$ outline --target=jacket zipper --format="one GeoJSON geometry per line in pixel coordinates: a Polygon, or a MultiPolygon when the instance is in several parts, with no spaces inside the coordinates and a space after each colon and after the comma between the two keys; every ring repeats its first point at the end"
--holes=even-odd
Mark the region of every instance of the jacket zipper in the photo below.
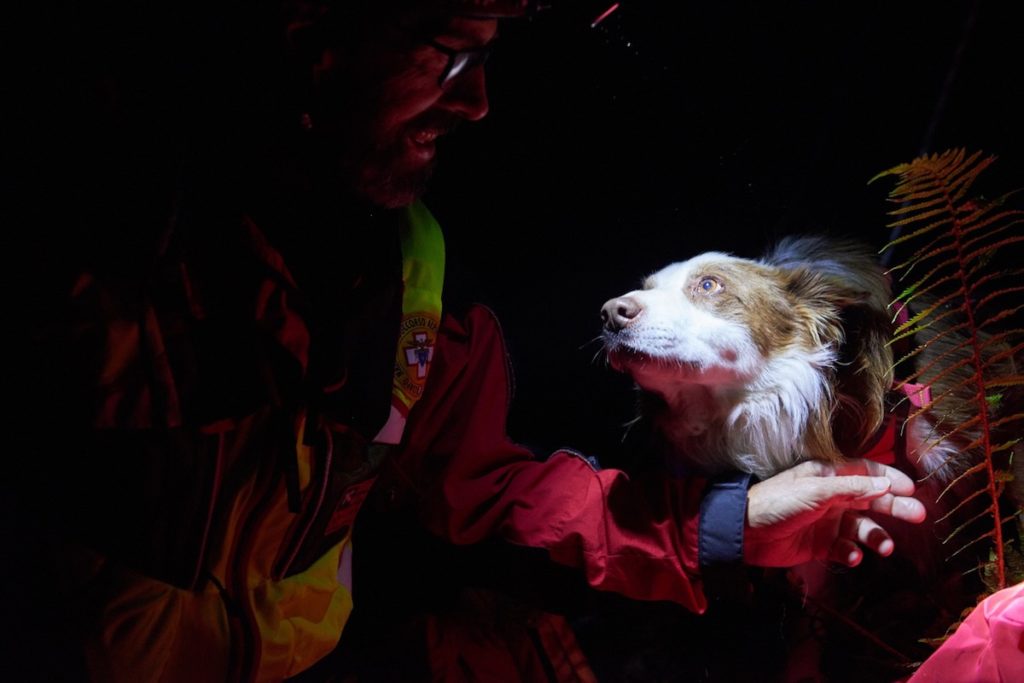
{"type": "MultiPolygon", "coordinates": [[[[287,555],[276,571],[274,578],[278,580],[286,576],[295,560],[319,514],[324,502],[328,488],[333,455],[333,437],[330,428],[323,428],[325,443],[323,465],[319,470],[321,474],[319,484],[314,503],[302,526],[301,531],[294,536],[287,555]]],[[[315,450],[312,455],[315,457],[315,450]]]]}
{"type": "Polygon", "coordinates": [[[274,493],[281,479],[279,471],[275,468],[271,468],[271,473],[240,532],[239,537],[241,545],[232,562],[230,579],[234,597],[239,607],[238,621],[240,630],[237,646],[233,638],[232,647],[232,670],[229,675],[229,680],[244,683],[254,680],[256,672],[256,666],[262,656],[259,635],[247,585],[248,567],[256,535],[252,532],[263,521],[274,498],[274,493]]]}
{"type": "Polygon", "coordinates": [[[217,434],[217,446],[214,467],[213,478],[211,482],[205,522],[200,539],[200,545],[197,552],[196,562],[190,584],[190,590],[195,590],[198,585],[200,579],[204,573],[204,569],[210,530],[212,526],[215,508],[219,496],[222,474],[223,455],[225,443],[225,432],[220,430],[217,434]]]}

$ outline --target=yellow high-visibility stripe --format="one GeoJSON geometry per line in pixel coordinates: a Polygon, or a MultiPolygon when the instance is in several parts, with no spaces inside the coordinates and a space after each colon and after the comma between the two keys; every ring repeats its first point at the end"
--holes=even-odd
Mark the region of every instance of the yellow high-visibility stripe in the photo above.
{"type": "Polygon", "coordinates": [[[393,395],[397,408],[406,414],[422,394],[440,322],[442,306],[441,302],[445,264],[445,247],[443,234],[439,225],[427,208],[419,201],[406,208],[406,223],[402,226],[400,234],[403,263],[403,278],[404,286],[402,323],[400,327],[393,386],[393,395]]]}

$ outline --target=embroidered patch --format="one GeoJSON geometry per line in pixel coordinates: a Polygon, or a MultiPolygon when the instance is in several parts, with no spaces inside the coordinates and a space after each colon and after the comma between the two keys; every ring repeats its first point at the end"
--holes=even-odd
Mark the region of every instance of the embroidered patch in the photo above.
{"type": "Polygon", "coordinates": [[[401,326],[396,361],[394,371],[394,385],[395,393],[407,410],[421,397],[434,353],[438,327],[438,320],[428,315],[417,313],[405,317],[401,326]]]}

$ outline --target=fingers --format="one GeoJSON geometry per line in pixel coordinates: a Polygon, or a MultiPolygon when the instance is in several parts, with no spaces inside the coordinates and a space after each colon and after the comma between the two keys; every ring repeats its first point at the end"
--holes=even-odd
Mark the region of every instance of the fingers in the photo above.
{"type": "Polygon", "coordinates": [[[876,522],[865,515],[849,512],[844,515],[841,523],[837,540],[833,547],[837,544],[842,548],[847,543],[854,543],[865,547],[882,556],[889,556],[894,551],[894,543],[889,534],[876,522]],[[846,543],[838,543],[842,540],[846,543]]]}
{"type": "Polygon", "coordinates": [[[894,551],[894,544],[888,533],[880,526],[868,517],[851,512],[844,515],[842,519],[837,537],[829,548],[827,555],[829,561],[852,567],[859,565],[863,558],[863,552],[860,548],[865,547],[882,556],[889,556],[894,551]]]}
{"type": "Polygon", "coordinates": [[[828,561],[852,567],[858,566],[863,558],[863,554],[858,545],[852,541],[840,538],[834,542],[829,551],[827,558],[828,561]]]}
{"type": "Polygon", "coordinates": [[[871,510],[913,523],[918,523],[924,520],[927,514],[924,505],[919,501],[911,497],[915,490],[914,482],[905,474],[897,469],[870,460],[852,459],[839,464],[819,463],[813,470],[809,469],[806,474],[816,474],[821,487],[819,494],[831,498],[830,504],[842,504],[850,508],[871,510]]]}
{"type": "Polygon", "coordinates": [[[866,475],[878,477],[884,477],[890,480],[892,493],[899,496],[911,496],[915,490],[914,482],[909,476],[897,469],[871,460],[855,458],[831,467],[835,475],[866,475]]]}
{"type": "Polygon", "coordinates": [[[848,507],[852,506],[859,501],[864,502],[889,494],[892,484],[891,480],[882,476],[846,475],[820,477],[802,480],[802,485],[814,499],[829,506],[838,505],[848,507]]]}
{"type": "Polygon", "coordinates": [[[902,496],[896,496],[889,493],[870,501],[869,510],[884,514],[913,523],[920,523],[925,519],[927,514],[925,506],[918,499],[902,496]]]}
{"type": "MultiPolygon", "coordinates": [[[[841,500],[856,499],[866,500],[881,499],[870,506],[873,510],[915,523],[923,520],[926,514],[923,505],[911,498],[915,491],[914,482],[909,476],[897,469],[874,461],[863,459],[851,459],[837,464],[820,461],[807,461],[793,468],[793,472],[799,479],[823,482],[815,485],[822,500],[837,497],[841,500]],[[882,481],[888,482],[884,487],[882,481]]],[[[850,507],[862,507],[857,504],[850,507]]]]}
{"type": "Polygon", "coordinates": [[[926,507],[915,498],[900,494],[894,489],[892,480],[886,476],[843,475],[839,476],[804,479],[801,483],[810,489],[807,495],[825,507],[858,510],[870,510],[912,523],[921,523],[926,517],[926,507]]]}

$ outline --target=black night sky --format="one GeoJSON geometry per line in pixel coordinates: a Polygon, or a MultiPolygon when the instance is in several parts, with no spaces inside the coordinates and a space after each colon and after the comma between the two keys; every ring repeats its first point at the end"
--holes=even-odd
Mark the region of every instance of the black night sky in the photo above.
{"type": "Polygon", "coordinates": [[[866,184],[876,173],[921,154],[956,147],[985,150],[1001,158],[985,180],[996,190],[1019,186],[1024,178],[1019,39],[1010,3],[973,0],[941,3],[909,2],[672,3],[637,0],[626,2],[595,30],[588,25],[609,3],[567,3],[532,21],[504,26],[501,46],[488,65],[492,114],[480,123],[466,126],[449,142],[427,201],[445,228],[449,247],[449,293],[489,304],[503,321],[518,382],[510,430],[513,436],[543,452],[568,444],[614,464],[622,426],[634,413],[630,384],[596,360],[600,305],[609,298],[634,288],[644,274],[709,249],[757,257],[768,243],[787,233],[817,231],[856,236],[880,246],[886,242],[887,181],[866,184]]]}

